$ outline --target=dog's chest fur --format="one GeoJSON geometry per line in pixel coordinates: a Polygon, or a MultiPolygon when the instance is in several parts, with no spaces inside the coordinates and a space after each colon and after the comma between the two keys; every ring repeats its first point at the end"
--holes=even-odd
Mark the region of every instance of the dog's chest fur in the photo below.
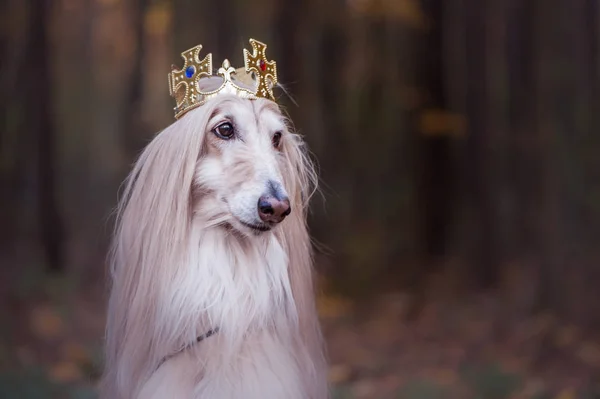
{"type": "Polygon", "coordinates": [[[216,398],[220,399],[247,398],[307,398],[301,379],[303,369],[311,365],[302,363],[304,349],[298,343],[297,316],[288,275],[288,259],[284,250],[272,233],[259,237],[241,240],[220,230],[198,232],[198,251],[191,255],[189,264],[181,269],[172,289],[173,297],[163,299],[182,308],[173,310],[187,314],[188,322],[181,322],[181,327],[190,330],[183,333],[184,340],[203,333],[209,328],[219,328],[219,333],[206,339],[166,362],[146,383],[140,398],[216,398]],[[202,320],[195,327],[191,320],[202,320]],[[172,392],[182,392],[176,396],[172,392]]]}

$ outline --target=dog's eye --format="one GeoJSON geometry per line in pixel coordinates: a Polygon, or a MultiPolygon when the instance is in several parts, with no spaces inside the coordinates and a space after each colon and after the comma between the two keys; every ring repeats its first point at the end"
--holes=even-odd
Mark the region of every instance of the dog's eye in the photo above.
{"type": "Polygon", "coordinates": [[[227,122],[224,122],[218,126],[213,130],[214,134],[220,138],[226,140],[231,139],[234,135],[234,129],[231,123],[227,122]]]}
{"type": "Polygon", "coordinates": [[[282,133],[280,132],[276,132],[273,136],[272,141],[274,148],[278,149],[279,147],[282,135],[282,133]]]}

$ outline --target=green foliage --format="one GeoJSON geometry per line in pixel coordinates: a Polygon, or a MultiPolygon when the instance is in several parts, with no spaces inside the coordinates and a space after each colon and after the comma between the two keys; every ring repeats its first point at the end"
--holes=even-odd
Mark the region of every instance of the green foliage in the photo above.
{"type": "Polygon", "coordinates": [[[97,397],[97,393],[92,388],[84,387],[76,387],[71,390],[69,397],[69,399],[96,399],[97,397]]]}
{"type": "Polygon", "coordinates": [[[90,387],[75,386],[55,383],[49,379],[42,369],[36,368],[30,368],[28,369],[11,371],[0,373],[0,398],[5,399],[52,399],[56,398],[77,399],[96,399],[97,395],[94,389],[90,387]]]}
{"type": "Polygon", "coordinates": [[[600,386],[595,385],[597,386],[588,387],[581,395],[581,399],[600,399],[600,386]]]}
{"type": "Polygon", "coordinates": [[[532,399],[552,399],[552,395],[550,393],[546,392],[541,392],[535,395],[534,395],[532,399]]]}
{"type": "Polygon", "coordinates": [[[400,399],[443,399],[447,397],[446,393],[444,388],[435,383],[431,381],[424,381],[420,380],[418,381],[410,382],[402,389],[397,398],[400,399]]]}
{"type": "Polygon", "coordinates": [[[489,365],[482,368],[464,368],[462,374],[463,378],[472,389],[476,399],[504,399],[508,398],[520,388],[523,380],[520,376],[506,372],[496,365],[489,365]]]}
{"type": "Polygon", "coordinates": [[[43,371],[39,369],[32,369],[22,372],[14,371],[6,372],[0,375],[0,398],[13,398],[32,399],[51,398],[57,394],[57,389],[45,376],[43,371]]]}
{"type": "Polygon", "coordinates": [[[81,368],[84,374],[89,378],[95,380],[100,378],[104,365],[104,355],[102,346],[98,345],[89,349],[90,358],[89,361],[81,365],[81,368]]]}
{"type": "Polygon", "coordinates": [[[351,388],[346,386],[341,386],[337,387],[334,387],[332,391],[332,399],[353,399],[354,395],[351,388]]]}

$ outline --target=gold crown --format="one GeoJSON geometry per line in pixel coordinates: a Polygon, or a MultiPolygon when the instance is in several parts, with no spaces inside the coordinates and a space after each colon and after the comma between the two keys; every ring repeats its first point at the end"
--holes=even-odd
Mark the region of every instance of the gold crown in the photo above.
{"type": "Polygon", "coordinates": [[[190,110],[204,104],[208,100],[222,93],[232,94],[248,99],[265,98],[275,101],[272,90],[277,83],[276,61],[267,61],[265,53],[267,46],[263,43],[250,38],[250,43],[253,48],[252,55],[247,49],[243,49],[245,68],[234,69],[226,58],[222,63],[222,67],[218,69],[217,73],[223,80],[222,84],[215,90],[203,91],[200,86],[200,79],[212,76],[212,55],[210,52],[200,61],[201,44],[181,53],[185,65],[180,69],[174,66],[168,76],[170,95],[176,100],[175,115],[176,120],[190,110]]]}

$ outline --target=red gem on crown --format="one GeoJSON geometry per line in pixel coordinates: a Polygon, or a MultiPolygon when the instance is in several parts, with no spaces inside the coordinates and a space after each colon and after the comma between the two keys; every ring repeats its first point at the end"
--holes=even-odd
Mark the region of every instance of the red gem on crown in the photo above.
{"type": "Polygon", "coordinates": [[[261,59],[259,63],[260,69],[263,71],[267,70],[266,69],[266,65],[265,61],[261,59]]]}

